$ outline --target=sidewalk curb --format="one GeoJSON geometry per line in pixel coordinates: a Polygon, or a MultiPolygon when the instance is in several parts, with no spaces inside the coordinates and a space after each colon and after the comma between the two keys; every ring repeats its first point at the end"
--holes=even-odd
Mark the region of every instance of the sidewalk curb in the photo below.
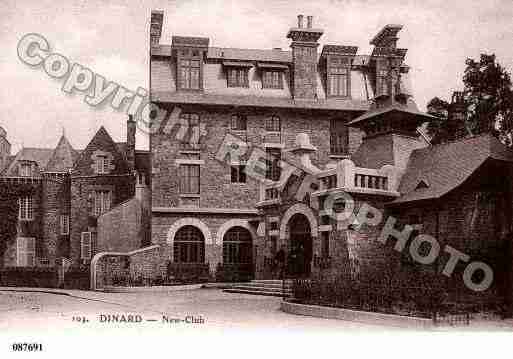
{"type": "Polygon", "coordinates": [[[404,316],[389,314],[370,312],[359,311],[347,309],[294,303],[282,301],[280,305],[280,310],[290,314],[316,317],[321,318],[342,320],[377,325],[390,326],[408,329],[419,329],[424,330],[435,329],[436,327],[430,319],[404,316]]]}

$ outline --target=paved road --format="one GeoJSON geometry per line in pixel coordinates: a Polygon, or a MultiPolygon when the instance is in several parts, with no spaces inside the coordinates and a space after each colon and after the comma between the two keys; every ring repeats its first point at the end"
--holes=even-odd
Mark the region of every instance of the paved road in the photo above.
{"type": "MultiPolygon", "coordinates": [[[[210,330],[219,331],[249,329],[272,331],[330,333],[382,332],[395,329],[379,325],[369,325],[353,322],[292,315],[279,310],[280,298],[226,293],[218,289],[206,289],[188,290],[165,293],[108,293],[81,291],[67,291],[68,295],[60,295],[47,293],[3,291],[0,288],[0,333],[4,330],[30,330],[34,332],[52,330],[77,330],[108,331],[123,328],[136,328],[140,330],[210,330]],[[110,315],[124,315],[125,320],[130,315],[139,315],[143,322],[135,323],[104,321],[110,315]],[[84,318],[88,321],[85,323],[78,321],[84,318]]],[[[486,329],[512,330],[512,322],[486,323],[486,329]]],[[[480,325],[479,330],[485,328],[480,325]]]]}
{"type": "Polygon", "coordinates": [[[165,293],[97,293],[74,291],[71,296],[45,293],[0,291],[0,331],[4,329],[45,329],[49,326],[62,329],[87,328],[95,330],[99,328],[114,328],[122,326],[143,326],[153,329],[178,328],[231,329],[235,330],[245,328],[293,331],[333,331],[350,329],[355,331],[382,330],[387,328],[349,322],[291,315],[279,311],[280,298],[225,293],[217,289],[200,289],[165,293]],[[139,315],[144,322],[138,324],[124,323],[102,322],[106,315],[139,315]],[[77,319],[85,317],[89,322],[81,324],[77,319]],[[165,322],[164,317],[168,318],[172,322],[165,322]],[[176,321],[183,319],[187,322],[176,321]]]}

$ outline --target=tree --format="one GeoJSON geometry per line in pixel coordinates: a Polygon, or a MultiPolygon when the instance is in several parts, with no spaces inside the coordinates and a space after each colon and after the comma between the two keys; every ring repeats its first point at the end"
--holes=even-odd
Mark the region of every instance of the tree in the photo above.
{"type": "Polygon", "coordinates": [[[512,126],[513,116],[513,108],[511,107],[512,85],[509,73],[499,64],[496,61],[495,55],[482,54],[478,63],[472,59],[467,59],[463,80],[465,87],[465,100],[468,116],[468,121],[475,134],[489,132],[504,135],[509,135],[512,126]]]}
{"type": "Polygon", "coordinates": [[[438,117],[441,121],[435,121],[427,127],[430,135],[439,142],[454,140],[460,135],[473,135],[485,133],[491,133],[505,142],[511,144],[513,129],[513,92],[510,74],[497,62],[495,55],[481,54],[479,62],[472,59],[467,59],[463,79],[464,86],[463,95],[463,108],[465,112],[465,117],[452,116],[453,108],[447,102],[436,97],[431,100],[428,105],[428,112],[438,117]]]}

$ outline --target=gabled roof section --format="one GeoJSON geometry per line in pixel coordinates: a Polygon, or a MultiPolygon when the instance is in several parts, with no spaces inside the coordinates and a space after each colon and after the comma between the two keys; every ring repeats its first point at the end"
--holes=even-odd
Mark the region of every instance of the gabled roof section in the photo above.
{"type": "Polygon", "coordinates": [[[93,161],[94,153],[98,151],[106,152],[112,155],[112,160],[111,164],[115,167],[109,174],[128,174],[129,172],[127,163],[124,158],[123,154],[119,150],[118,144],[115,143],[105,128],[102,125],[87,146],[81,153],[74,166],[72,172],[73,176],[92,176],[97,175],[93,169],[93,161]]]}
{"type": "Polygon", "coordinates": [[[48,162],[52,155],[54,149],[44,148],[40,148],[24,147],[18,152],[10,162],[2,175],[13,176],[17,175],[17,166],[18,162],[25,161],[35,162],[40,170],[44,170],[47,166],[48,162]]]}
{"type": "Polygon", "coordinates": [[[46,167],[44,171],[51,172],[66,172],[73,167],[74,164],[78,157],[78,152],[73,149],[73,148],[65,136],[63,135],[60,139],[50,158],[46,167]]]}
{"type": "Polygon", "coordinates": [[[495,137],[488,134],[453,142],[429,147],[413,151],[408,164],[407,169],[401,180],[399,191],[402,195],[391,203],[402,203],[427,199],[439,198],[462,184],[467,179],[488,159],[493,159],[513,163],[513,150],[500,143],[495,137]],[[418,186],[420,181],[425,181],[429,187],[418,186]]]}

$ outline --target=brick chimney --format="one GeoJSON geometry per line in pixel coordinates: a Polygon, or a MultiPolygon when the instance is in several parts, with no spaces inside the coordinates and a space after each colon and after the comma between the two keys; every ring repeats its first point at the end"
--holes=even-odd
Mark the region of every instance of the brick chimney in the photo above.
{"type": "Polygon", "coordinates": [[[159,10],[152,10],[151,14],[150,37],[150,43],[152,47],[154,46],[158,46],[159,44],[160,39],[162,31],[164,12],[159,10]]]}
{"type": "Polygon", "coordinates": [[[136,122],[133,117],[133,115],[129,115],[127,122],[127,130],[126,159],[128,164],[131,171],[135,171],[135,144],[136,126],[136,122]]]}
{"type": "Polygon", "coordinates": [[[304,99],[311,100],[316,99],[317,79],[317,63],[318,62],[317,53],[318,41],[324,30],[313,28],[313,16],[307,16],[307,24],[306,29],[303,24],[303,15],[298,15],[298,26],[289,30],[287,38],[293,39],[291,45],[293,64],[292,77],[292,91],[294,99],[304,99]]]}
{"type": "Polygon", "coordinates": [[[11,146],[9,142],[6,137],[7,137],[7,134],[3,127],[0,127],[0,171],[2,171],[7,164],[7,160],[10,154],[11,150],[11,146]]]}
{"type": "Polygon", "coordinates": [[[469,133],[465,126],[466,114],[466,108],[465,104],[464,93],[460,91],[455,91],[452,95],[451,102],[449,106],[447,119],[448,125],[451,129],[450,132],[454,134],[454,139],[458,139],[463,137],[469,133]]]}
{"type": "Polygon", "coordinates": [[[375,71],[376,75],[375,82],[375,95],[376,105],[381,106],[391,105],[396,100],[406,101],[407,95],[401,87],[401,72],[407,71],[406,67],[402,66],[407,49],[397,48],[398,34],[402,30],[402,25],[394,24],[388,24],[381,29],[377,35],[369,43],[374,46],[371,57],[375,66],[375,71]]]}

